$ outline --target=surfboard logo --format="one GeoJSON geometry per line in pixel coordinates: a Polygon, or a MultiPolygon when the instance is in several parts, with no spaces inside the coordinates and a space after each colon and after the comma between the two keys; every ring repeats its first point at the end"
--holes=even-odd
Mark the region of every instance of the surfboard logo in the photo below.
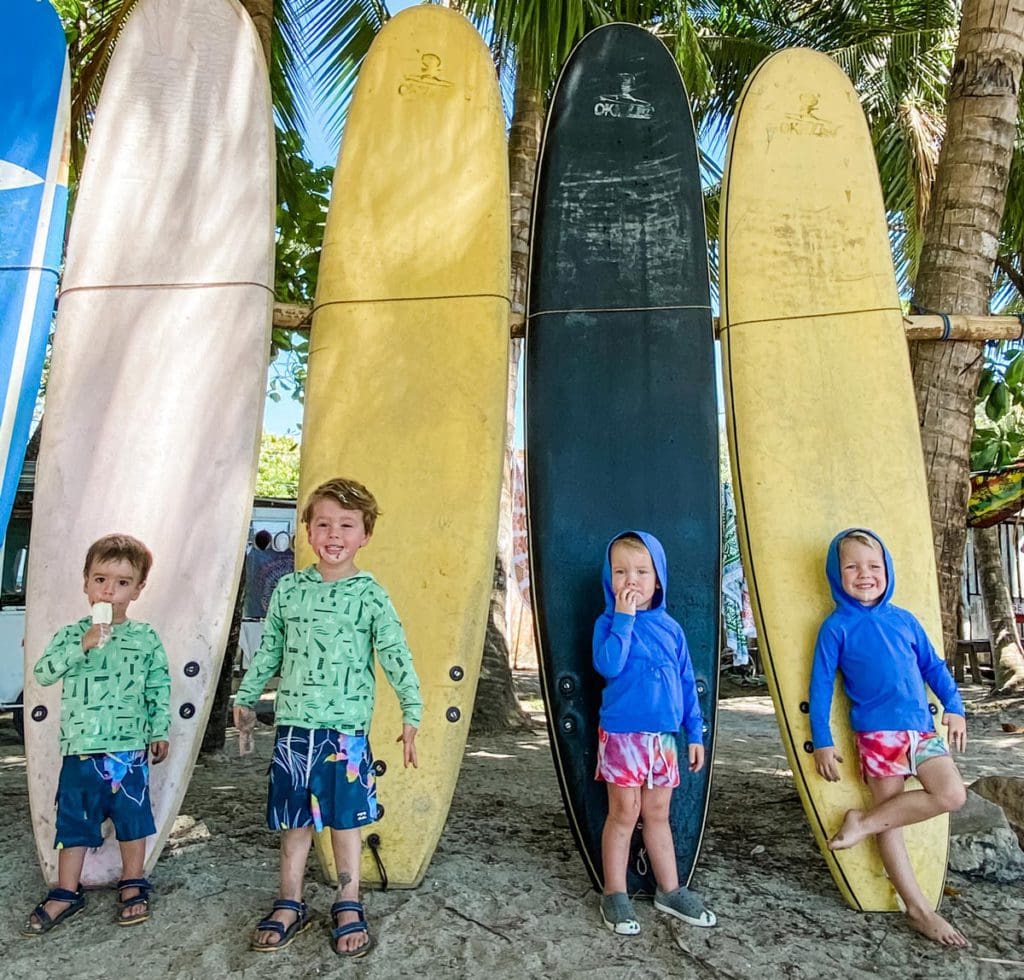
{"type": "Polygon", "coordinates": [[[831,137],[837,133],[837,127],[819,114],[820,94],[802,93],[800,97],[800,108],[798,113],[786,113],[785,121],[780,124],[779,131],[788,135],[823,137],[831,137]]]}
{"type": "Polygon", "coordinates": [[[15,190],[35,186],[45,182],[45,178],[34,173],[9,161],[0,159],[0,190],[15,190]]]}
{"type": "Polygon", "coordinates": [[[442,69],[442,58],[435,53],[422,53],[420,61],[420,74],[407,74],[398,87],[398,95],[408,97],[427,96],[450,90],[454,86],[452,82],[441,77],[442,69]]]}
{"type": "Polygon", "coordinates": [[[625,118],[648,120],[654,116],[655,110],[652,103],[636,97],[633,92],[636,80],[635,75],[625,73],[619,75],[620,91],[616,94],[599,96],[595,103],[594,110],[594,115],[598,117],[625,118]]]}

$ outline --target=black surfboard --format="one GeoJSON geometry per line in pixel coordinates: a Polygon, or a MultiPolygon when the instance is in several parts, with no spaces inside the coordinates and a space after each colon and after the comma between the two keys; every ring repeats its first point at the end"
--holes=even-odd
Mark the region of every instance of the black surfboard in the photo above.
{"type": "MultiPolygon", "coordinates": [[[[607,812],[607,788],[594,779],[602,679],[592,667],[592,627],[604,608],[601,572],[606,543],[627,527],[649,531],[662,540],[668,560],[667,608],[687,632],[705,724],[706,766],[699,775],[686,772],[685,732],[680,739],[682,783],[673,795],[671,819],[681,883],[689,881],[697,858],[708,804],[718,675],[720,578],[719,463],[715,370],[706,241],[696,142],[689,104],[676,64],[661,41],[636,25],[614,24],[595,29],[578,44],[562,71],[551,103],[540,158],[533,220],[526,353],[526,469],[532,579],[543,689],[555,763],[571,826],[595,887],[601,888],[600,836],[607,812]]],[[[653,895],[655,883],[637,832],[630,861],[629,892],[653,895]]]]}

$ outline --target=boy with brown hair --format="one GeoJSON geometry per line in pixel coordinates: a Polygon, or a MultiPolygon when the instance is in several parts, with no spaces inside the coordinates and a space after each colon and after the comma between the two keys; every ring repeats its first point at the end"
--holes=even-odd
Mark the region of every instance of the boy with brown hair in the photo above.
{"type": "Polygon", "coordinates": [[[35,680],[45,686],[62,680],[60,740],[63,762],[58,784],[55,846],[58,850],[58,884],[32,912],[22,931],[26,936],[40,936],[80,911],[86,900],[79,881],[87,849],[103,845],[102,821],[112,819],[122,855],[123,877],[118,886],[120,905],[117,923],[127,927],[148,920],[150,884],[143,876],[146,838],[156,832],[149,792],[148,753],[155,764],[164,761],[168,752],[170,681],[166,652],[151,625],[126,618],[127,608],[145,588],[153,557],[142,541],[128,535],[112,534],[95,541],[87,552],[84,567],[84,590],[94,614],[60,629],[34,667],[35,680]]]}
{"type": "Polygon", "coordinates": [[[375,498],[362,484],[337,477],[320,485],[310,495],[301,514],[317,564],[280,578],[270,602],[261,644],[235,698],[235,725],[249,730],[256,719],[252,707],[275,671],[281,675],[276,704],[276,738],[269,779],[267,818],[269,829],[281,830],[280,896],[274,901],[271,915],[259,922],[250,948],[264,953],[284,948],[310,924],[308,908],[302,900],[305,866],[314,830],[330,829],[339,882],[337,900],[332,906],[332,949],[341,956],[358,957],[368,954],[372,944],[359,894],[361,841],[360,828],[377,820],[376,786],[368,737],[375,697],[374,654],[400,701],[404,726],[397,740],[404,744],[404,766],[417,766],[415,738],[423,710],[419,685],[400,621],[384,588],[354,564],[358,551],[370,540],[379,512],[375,498]]]}

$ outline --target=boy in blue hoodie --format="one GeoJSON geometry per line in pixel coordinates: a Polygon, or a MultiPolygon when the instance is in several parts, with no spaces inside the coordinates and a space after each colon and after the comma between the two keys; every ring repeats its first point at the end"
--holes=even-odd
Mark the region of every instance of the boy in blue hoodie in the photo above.
{"type": "Polygon", "coordinates": [[[926,695],[925,683],[935,692],[945,709],[942,721],[948,728],[951,745],[959,752],[967,745],[963,702],[945,663],[937,655],[922,626],[910,612],[889,603],[895,586],[891,556],[876,534],[862,529],[848,529],[835,536],[828,551],[826,571],[836,608],[819,629],[810,682],[810,721],[817,773],[833,783],[841,778],[836,764],[844,761],[835,752],[829,723],[836,671],[840,671],[851,704],[850,719],[856,738],[862,773],[874,800],[872,809],[847,811],[841,828],[828,843],[832,851],[851,847],[875,834],[884,867],[905,905],[909,923],[913,928],[942,945],[967,946],[967,939],[929,905],[914,875],[900,828],[960,808],[967,798],[962,780],[941,736],[935,730],[926,695]],[[904,792],[905,779],[915,774],[923,789],[904,792]]]}
{"type": "Polygon", "coordinates": [[[606,610],[594,625],[593,666],[605,679],[600,716],[597,779],[607,782],[609,811],[602,834],[602,860],[605,886],[599,909],[606,927],[619,935],[636,935],[641,929],[625,886],[630,843],[638,818],[643,819],[643,839],[656,879],[655,908],[696,926],[713,926],[717,920],[695,893],[680,885],[669,818],[671,792],[679,783],[677,732],[686,729],[689,771],[697,772],[705,765],[702,720],[691,661],[683,629],[665,610],[667,576],[665,552],[656,537],[644,532],[625,532],[614,537],[607,550],[603,570],[606,610]]]}

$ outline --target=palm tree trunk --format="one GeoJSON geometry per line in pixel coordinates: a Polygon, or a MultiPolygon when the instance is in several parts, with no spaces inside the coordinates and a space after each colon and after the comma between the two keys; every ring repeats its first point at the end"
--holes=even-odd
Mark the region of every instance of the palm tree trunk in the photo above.
{"type": "Polygon", "coordinates": [[[528,720],[519,707],[513,686],[510,662],[510,623],[518,621],[522,605],[513,567],[513,528],[512,457],[515,439],[515,404],[522,341],[519,336],[524,318],[529,256],[529,234],[536,167],[543,117],[543,92],[525,82],[528,72],[520,71],[517,79],[514,110],[509,140],[511,215],[511,321],[514,336],[510,344],[505,458],[501,495],[495,578],[473,721],[473,731],[492,731],[525,725],[528,720]]]}
{"type": "Polygon", "coordinates": [[[1002,693],[1024,693],[1024,649],[1021,644],[1001,553],[999,538],[999,525],[988,528],[975,528],[973,533],[974,549],[990,636],[990,641],[995,672],[995,687],[1002,693]]]}
{"type": "MultiPolygon", "coordinates": [[[[1017,127],[1019,86],[1024,52],[1024,8],[1014,0],[964,0],[958,47],[948,95],[946,134],[940,154],[913,303],[918,309],[961,314],[987,314],[992,277],[1017,127]]],[[[976,390],[983,359],[981,343],[920,342],[913,345],[911,355],[929,485],[931,512],[943,618],[943,643],[949,660],[956,645],[956,614],[966,538],[966,510],[969,493],[968,464],[976,390]]]]}

